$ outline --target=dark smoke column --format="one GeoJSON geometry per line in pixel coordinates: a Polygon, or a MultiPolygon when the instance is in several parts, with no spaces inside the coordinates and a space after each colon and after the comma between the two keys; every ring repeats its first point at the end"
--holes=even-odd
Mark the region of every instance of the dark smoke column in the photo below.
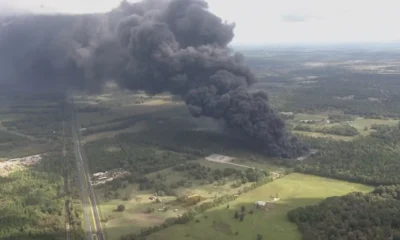
{"type": "MultiPolygon", "coordinates": [[[[251,139],[254,144],[270,156],[291,157],[299,155],[306,149],[292,136],[287,133],[283,120],[271,109],[266,92],[249,93],[248,87],[256,81],[248,67],[243,64],[241,56],[233,53],[227,46],[233,38],[234,25],[225,23],[219,18],[207,10],[208,4],[202,0],[179,0],[165,1],[149,0],[138,3],[131,4],[127,2],[122,2],[119,8],[110,13],[111,18],[117,16],[121,19],[116,29],[119,43],[126,54],[126,61],[121,74],[115,75],[120,85],[130,89],[142,89],[152,94],[156,94],[165,91],[181,96],[185,101],[192,115],[196,117],[205,116],[217,119],[223,119],[231,129],[251,139]]],[[[120,64],[115,69],[121,68],[120,64]]]]}
{"type": "Polygon", "coordinates": [[[123,87],[134,90],[144,90],[151,94],[155,94],[167,91],[180,96],[184,99],[192,115],[196,117],[205,116],[224,121],[231,131],[242,136],[247,141],[270,156],[293,157],[301,154],[306,150],[298,141],[286,131],[284,123],[270,106],[266,92],[250,93],[247,89],[257,81],[248,67],[244,65],[242,55],[235,53],[227,47],[233,38],[234,24],[228,24],[207,10],[208,6],[204,0],[146,0],[136,3],[122,2],[119,7],[109,13],[81,15],[32,15],[0,18],[0,84],[4,83],[17,85],[31,91],[43,91],[62,92],[71,87],[94,91],[99,90],[104,81],[114,79],[123,87]]]}

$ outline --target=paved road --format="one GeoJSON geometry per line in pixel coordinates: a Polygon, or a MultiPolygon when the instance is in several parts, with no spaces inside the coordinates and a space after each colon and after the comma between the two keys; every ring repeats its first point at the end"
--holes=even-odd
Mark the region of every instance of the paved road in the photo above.
{"type": "Polygon", "coordinates": [[[98,240],[105,240],[99,215],[96,198],[92,186],[90,182],[90,173],[87,161],[81,146],[80,134],[75,112],[73,99],[71,97],[70,101],[71,105],[72,121],[72,136],[74,144],[74,150],[77,161],[78,172],[80,184],[81,194],[84,210],[85,219],[86,225],[88,225],[86,230],[88,239],[92,239],[92,235],[96,235],[98,240]],[[95,229],[92,231],[89,217],[93,217],[95,224],[95,229]],[[91,212],[88,210],[91,209],[91,212]]]}
{"type": "Polygon", "coordinates": [[[63,142],[63,164],[64,184],[65,201],[66,221],[66,240],[70,240],[70,221],[69,200],[68,198],[69,194],[68,175],[68,165],[66,157],[66,151],[65,132],[65,121],[63,121],[63,136],[62,134],[63,142]]]}
{"type": "Polygon", "coordinates": [[[77,134],[75,124],[73,123],[75,118],[74,115],[75,114],[73,110],[71,110],[72,118],[72,137],[74,145],[74,151],[76,159],[77,168],[78,172],[78,176],[80,192],[83,210],[85,224],[86,240],[92,240],[92,232],[90,220],[90,216],[92,216],[92,215],[89,210],[90,204],[87,195],[84,182],[85,176],[80,159],[78,154],[79,150],[77,138],[77,134]]]}

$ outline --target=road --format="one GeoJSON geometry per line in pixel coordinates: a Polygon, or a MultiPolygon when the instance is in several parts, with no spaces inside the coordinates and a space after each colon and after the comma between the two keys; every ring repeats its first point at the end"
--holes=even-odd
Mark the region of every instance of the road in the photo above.
{"type": "Polygon", "coordinates": [[[105,240],[99,215],[97,203],[93,188],[90,182],[90,173],[86,157],[84,155],[81,145],[81,139],[78,125],[74,108],[74,102],[71,96],[70,101],[71,105],[72,123],[72,139],[74,143],[74,151],[77,162],[78,174],[78,178],[80,183],[80,187],[82,202],[84,210],[84,215],[86,226],[87,239],[93,240],[92,239],[95,234],[98,240],[105,240]],[[93,218],[95,225],[95,229],[92,229],[90,221],[90,218],[93,218]]]}
{"type": "Polygon", "coordinates": [[[63,141],[63,164],[64,184],[65,201],[66,221],[66,240],[70,240],[70,218],[69,199],[68,200],[69,194],[68,175],[68,165],[66,155],[66,151],[65,132],[65,121],[62,122],[63,129],[62,133],[63,133],[62,137],[63,141]]]}

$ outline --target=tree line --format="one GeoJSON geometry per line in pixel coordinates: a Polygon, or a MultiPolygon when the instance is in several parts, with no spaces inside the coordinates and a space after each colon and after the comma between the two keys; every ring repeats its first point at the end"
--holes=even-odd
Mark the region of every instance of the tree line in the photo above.
{"type": "Polygon", "coordinates": [[[317,155],[303,162],[295,163],[295,171],[356,182],[378,186],[379,185],[391,185],[400,183],[400,158],[399,160],[400,150],[399,146],[400,140],[400,129],[398,125],[395,127],[385,127],[380,128],[366,137],[361,137],[353,141],[339,141],[324,139],[325,140],[308,138],[302,138],[309,143],[311,147],[321,150],[317,155]]]}
{"type": "Polygon", "coordinates": [[[345,196],[328,198],[317,205],[298,208],[289,212],[288,215],[289,220],[296,223],[305,240],[318,240],[322,239],[333,240],[400,240],[400,185],[394,186],[381,186],[376,188],[373,192],[368,194],[358,193],[351,193],[345,196]]]}
{"type": "MultiPolygon", "coordinates": [[[[160,230],[168,228],[176,224],[185,224],[190,222],[194,220],[197,215],[202,213],[212,208],[227,204],[228,203],[235,200],[240,196],[236,195],[225,195],[215,199],[211,202],[206,202],[200,205],[195,206],[185,213],[180,217],[175,217],[167,219],[163,224],[147,228],[141,230],[141,233],[137,234],[132,234],[121,237],[121,240],[145,240],[147,236],[160,230]]],[[[254,183],[250,186],[243,189],[242,194],[248,192],[265,184],[271,181],[271,178],[266,177],[254,183]]]]}

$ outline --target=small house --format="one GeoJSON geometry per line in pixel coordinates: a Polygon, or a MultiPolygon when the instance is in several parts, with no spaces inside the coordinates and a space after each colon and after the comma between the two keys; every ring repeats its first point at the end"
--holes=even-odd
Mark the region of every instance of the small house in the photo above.
{"type": "Polygon", "coordinates": [[[256,207],[265,207],[267,203],[264,201],[259,201],[255,202],[256,207]]]}

